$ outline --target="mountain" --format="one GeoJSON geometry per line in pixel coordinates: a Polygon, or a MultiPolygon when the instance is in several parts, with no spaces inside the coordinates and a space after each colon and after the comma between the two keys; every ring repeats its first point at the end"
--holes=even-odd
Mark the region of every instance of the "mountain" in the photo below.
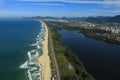
{"type": "Polygon", "coordinates": [[[95,17],[88,17],[86,20],[86,21],[94,23],[102,23],[109,22],[116,23],[120,23],[120,15],[116,15],[118,16],[109,17],[111,16],[105,17],[101,16],[95,17]]]}
{"type": "Polygon", "coordinates": [[[103,23],[107,22],[110,23],[108,22],[113,23],[120,23],[120,15],[117,15],[112,17],[110,16],[102,16],[92,17],[94,16],[86,17],[53,17],[49,16],[43,17],[39,16],[33,17],[25,17],[23,18],[32,19],[49,19],[62,20],[67,20],[72,21],[70,20],[75,21],[85,21],[93,23],[103,23]]]}

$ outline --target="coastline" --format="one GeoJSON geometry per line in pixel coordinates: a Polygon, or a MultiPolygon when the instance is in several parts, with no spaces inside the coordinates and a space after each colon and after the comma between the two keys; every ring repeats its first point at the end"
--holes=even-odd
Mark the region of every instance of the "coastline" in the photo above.
{"type": "Polygon", "coordinates": [[[51,69],[50,62],[51,64],[50,57],[48,54],[48,31],[47,26],[44,22],[40,21],[44,26],[45,28],[45,33],[44,40],[42,42],[43,47],[42,51],[43,49],[43,54],[42,55],[38,57],[38,62],[41,66],[41,72],[40,70],[41,80],[51,80],[52,74],[51,73],[51,69]]]}

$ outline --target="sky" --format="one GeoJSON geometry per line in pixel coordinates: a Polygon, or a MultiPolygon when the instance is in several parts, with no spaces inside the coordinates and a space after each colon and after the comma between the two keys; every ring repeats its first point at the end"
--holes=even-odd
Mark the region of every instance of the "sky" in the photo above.
{"type": "Polygon", "coordinates": [[[0,18],[17,17],[22,17],[26,16],[24,17],[39,16],[45,16],[62,17],[80,17],[97,16],[112,16],[119,15],[120,13],[120,0],[0,0],[0,18]]]}

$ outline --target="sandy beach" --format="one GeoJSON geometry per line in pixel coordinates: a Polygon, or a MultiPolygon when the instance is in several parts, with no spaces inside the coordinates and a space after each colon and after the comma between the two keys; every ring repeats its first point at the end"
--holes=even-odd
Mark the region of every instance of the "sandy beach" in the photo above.
{"type": "Polygon", "coordinates": [[[46,30],[44,40],[42,43],[43,47],[43,53],[38,59],[38,61],[41,66],[41,70],[40,74],[41,76],[41,80],[51,80],[52,75],[51,74],[51,69],[50,65],[51,61],[50,60],[50,56],[48,54],[48,32],[47,25],[44,23],[43,23],[45,27],[46,30]]]}

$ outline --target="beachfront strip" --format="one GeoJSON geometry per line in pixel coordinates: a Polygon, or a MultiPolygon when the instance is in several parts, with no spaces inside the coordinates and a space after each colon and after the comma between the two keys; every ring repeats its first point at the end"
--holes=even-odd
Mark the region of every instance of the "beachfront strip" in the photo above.
{"type": "Polygon", "coordinates": [[[44,42],[43,40],[42,42],[43,50],[42,48],[43,52],[43,53],[38,59],[38,61],[41,66],[41,71],[40,72],[41,76],[41,80],[51,80],[52,75],[51,72],[52,70],[51,69],[50,62],[51,64],[50,57],[48,54],[48,31],[47,26],[44,22],[40,21],[43,25],[45,28],[44,42]]]}

